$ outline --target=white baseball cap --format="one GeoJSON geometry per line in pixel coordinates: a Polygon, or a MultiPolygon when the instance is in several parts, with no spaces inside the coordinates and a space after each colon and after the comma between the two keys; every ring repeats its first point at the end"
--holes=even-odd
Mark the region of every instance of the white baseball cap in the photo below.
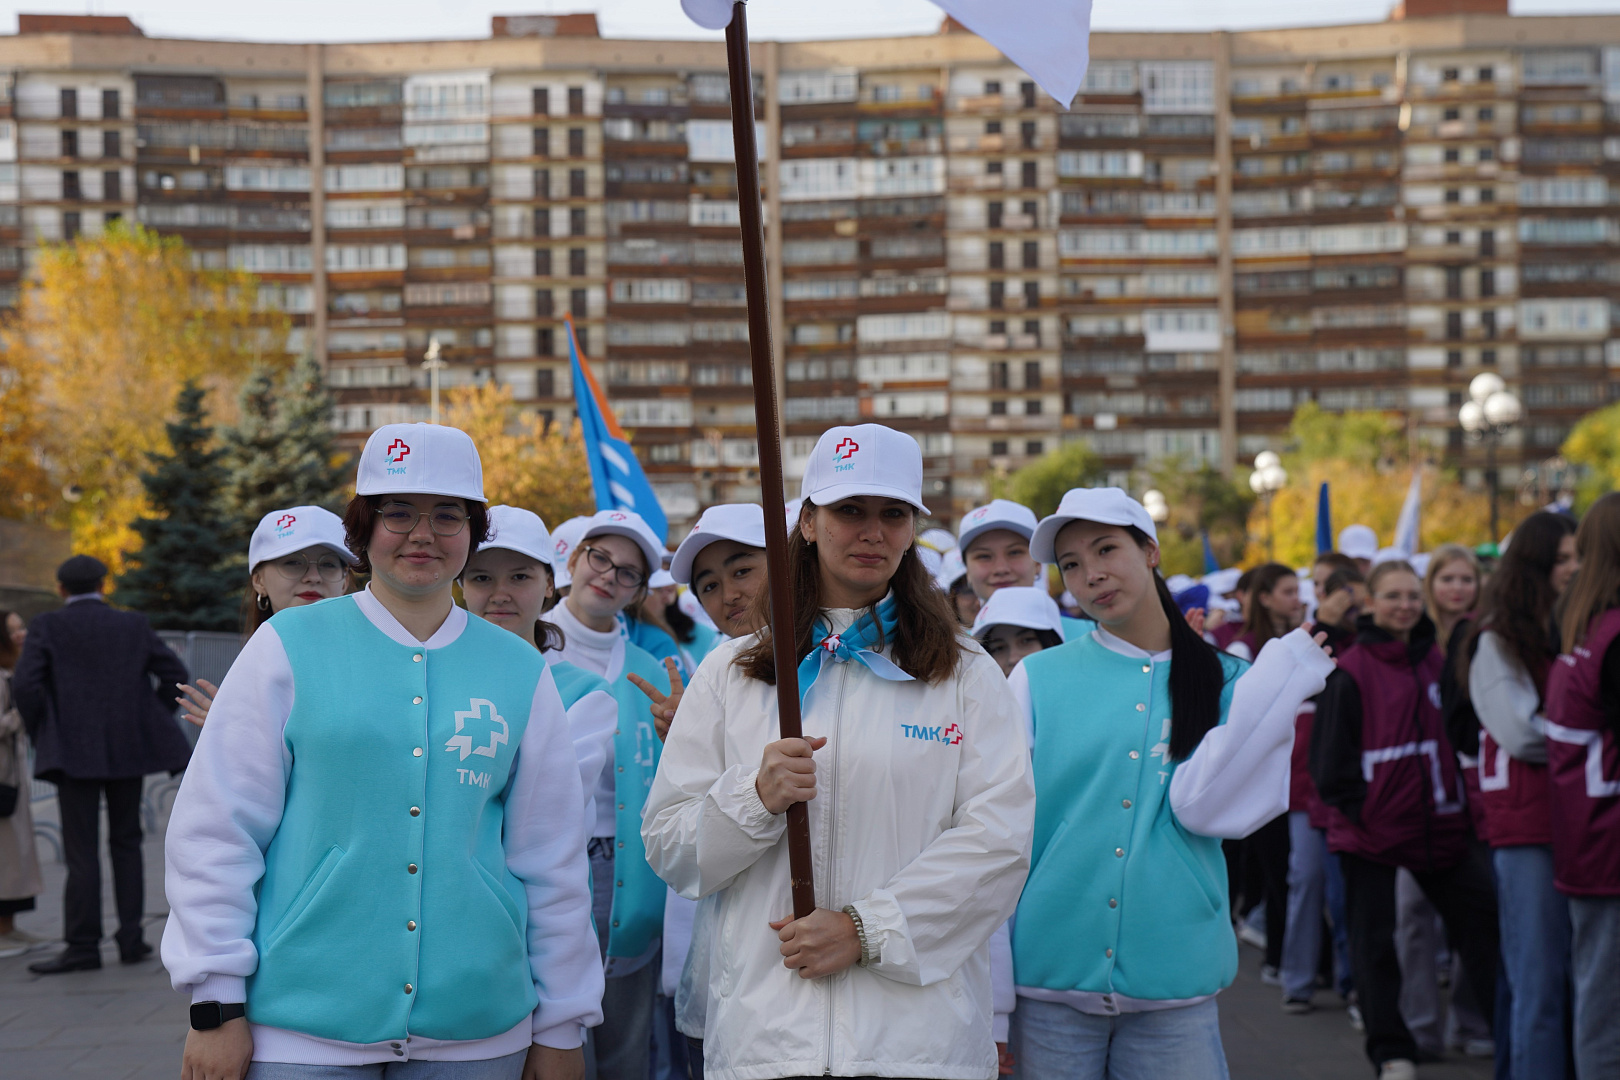
{"type": "Polygon", "coordinates": [[[940,528],[934,528],[923,531],[918,538],[918,547],[930,549],[941,554],[958,547],[957,539],[948,529],[940,528]]]}
{"type": "Polygon", "coordinates": [[[1372,557],[1372,562],[1374,566],[1387,562],[1402,561],[1410,563],[1410,558],[1402,549],[1394,547],[1387,547],[1378,550],[1372,557]]]}
{"type": "Polygon", "coordinates": [[[490,531],[488,540],[480,548],[502,548],[526,555],[548,566],[554,567],[555,553],[553,540],[542,519],[536,514],[526,509],[507,505],[497,505],[489,508],[490,531]]]}
{"type": "Polygon", "coordinates": [[[358,495],[425,494],[461,498],[479,502],[485,501],[481,463],[475,444],[466,432],[453,427],[423,423],[385,425],[375,430],[368,439],[359,461],[356,489],[358,495]]]}
{"type": "Polygon", "coordinates": [[[669,571],[661,567],[653,572],[647,583],[649,589],[655,589],[678,585],[669,571]]]}
{"type": "Polygon", "coordinates": [[[1432,553],[1417,553],[1409,557],[1408,561],[1421,579],[1426,579],[1432,560],[1432,553]]]}
{"type": "Polygon", "coordinates": [[[691,584],[693,564],[698,554],[710,544],[723,540],[728,540],[763,550],[766,545],[763,507],[755,503],[739,504],[717,504],[706,509],[677,548],[669,570],[677,584],[687,585],[691,584]]]}
{"type": "Polygon", "coordinates": [[[921,450],[915,439],[909,435],[878,424],[832,427],[820,437],[807,463],[802,486],[802,498],[818,506],[827,505],[849,497],[866,495],[892,498],[907,502],[923,514],[930,513],[922,501],[923,468],[921,450]]]}
{"type": "Polygon", "coordinates": [[[250,570],[265,562],[315,546],[325,546],[353,565],[357,560],[347,547],[343,520],[337,515],[319,506],[307,505],[272,511],[261,518],[250,539],[248,561],[250,570]]]}
{"type": "Polygon", "coordinates": [[[1369,526],[1361,524],[1352,524],[1340,531],[1338,538],[1338,550],[1343,554],[1354,559],[1374,559],[1379,551],[1377,532],[1369,526]]]}
{"type": "Polygon", "coordinates": [[[974,621],[971,632],[975,638],[980,639],[995,625],[1008,625],[1036,630],[1052,630],[1063,639],[1064,633],[1060,608],[1043,588],[1013,586],[995,590],[980,609],[974,621]]]}
{"type": "Polygon", "coordinates": [[[1234,591],[1243,573],[1243,569],[1234,567],[1217,570],[1203,576],[1201,582],[1209,588],[1212,598],[1216,599],[1221,598],[1234,591]]]}
{"type": "Polygon", "coordinates": [[[941,556],[941,565],[936,572],[936,581],[942,591],[949,593],[956,581],[964,576],[966,572],[965,565],[960,549],[953,549],[941,556]]]}
{"type": "Polygon", "coordinates": [[[553,551],[553,564],[556,587],[561,588],[571,585],[571,577],[567,568],[569,557],[573,548],[593,519],[589,516],[578,516],[565,521],[551,532],[553,551]]]}
{"type": "Polygon", "coordinates": [[[965,514],[959,525],[958,547],[965,552],[976,538],[984,533],[999,529],[1013,532],[1023,537],[1027,541],[1031,538],[1037,526],[1036,516],[1030,508],[1009,500],[995,499],[988,504],[976,508],[965,514]]]}
{"type": "Polygon", "coordinates": [[[638,513],[629,510],[611,509],[599,511],[588,519],[586,526],[576,543],[598,536],[609,535],[623,536],[635,542],[646,560],[649,582],[652,574],[662,569],[663,543],[638,513]]]}
{"type": "Polygon", "coordinates": [[[1155,523],[1142,504],[1117,487],[1073,488],[1064,495],[1057,512],[1041,520],[1034,530],[1030,543],[1031,553],[1037,561],[1045,563],[1055,562],[1055,540],[1060,530],[1070,522],[1080,520],[1119,526],[1135,526],[1157,543],[1155,523]]]}
{"type": "Polygon", "coordinates": [[[784,503],[786,525],[789,535],[798,527],[803,501],[802,497],[789,500],[784,503]]]}

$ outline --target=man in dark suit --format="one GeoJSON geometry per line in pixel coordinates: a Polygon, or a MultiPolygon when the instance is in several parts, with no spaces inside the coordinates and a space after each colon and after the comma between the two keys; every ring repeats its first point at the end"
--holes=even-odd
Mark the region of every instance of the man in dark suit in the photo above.
{"type": "Polygon", "coordinates": [[[189,747],[174,717],[178,684],[188,681],[186,668],[139,613],[115,610],[101,598],[108,568],[93,556],[75,555],[56,572],[65,607],[34,618],[12,681],[13,694],[35,748],[35,776],[57,785],[64,851],[68,869],[64,900],[65,950],[57,957],[30,965],[30,970],[43,975],[101,967],[102,912],[99,849],[99,807],[105,791],[119,930],[115,936],[123,963],[136,963],[153,952],[142,936],[144,897],[140,812],[143,777],[150,772],[178,772],[189,762],[189,747]]]}

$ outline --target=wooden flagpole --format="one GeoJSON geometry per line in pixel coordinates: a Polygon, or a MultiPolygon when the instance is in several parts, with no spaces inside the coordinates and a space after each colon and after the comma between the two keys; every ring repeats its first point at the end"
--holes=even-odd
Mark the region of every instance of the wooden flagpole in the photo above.
{"type": "MultiPolygon", "coordinates": [[[[726,36],[739,208],[748,313],[753,388],[766,543],[773,650],[781,739],[802,738],[792,595],[786,556],[788,542],[778,404],[773,367],[761,196],[755,123],[754,94],[744,0],[736,0],[726,36]]],[[[792,803],[786,814],[794,918],[805,918],[815,909],[807,803],[792,803]]]]}

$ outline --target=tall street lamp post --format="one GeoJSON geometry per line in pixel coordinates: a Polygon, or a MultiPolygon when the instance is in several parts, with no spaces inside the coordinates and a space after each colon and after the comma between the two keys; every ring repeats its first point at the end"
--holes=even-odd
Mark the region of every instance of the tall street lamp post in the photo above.
{"type": "Polygon", "coordinates": [[[440,345],[436,337],[431,337],[421,367],[429,372],[430,388],[430,422],[436,426],[440,421],[440,374],[448,365],[440,358],[440,345]]]}
{"type": "Polygon", "coordinates": [[[1502,378],[1493,372],[1484,372],[1474,378],[1469,385],[1469,400],[1459,408],[1458,420],[1465,433],[1471,438],[1484,443],[1486,450],[1486,482],[1489,488],[1490,542],[1495,545],[1498,541],[1499,513],[1499,482],[1496,458],[1497,444],[1522,418],[1522,405],[1518,398],[1507,389],[1502,378]]]}
{"type": "Polygon", "coordinates": [[[1277,454],[1270,450],[1262,452],[1256,456],[1253,470],[1249,478],[1249,485],[1254,493],[1264,499],[1266,511],[1268,559],[1274,559],[1274,525],[1272,515],[1272,505],[1275,494],[1287,485],[1288,475],[1277,454]]]}

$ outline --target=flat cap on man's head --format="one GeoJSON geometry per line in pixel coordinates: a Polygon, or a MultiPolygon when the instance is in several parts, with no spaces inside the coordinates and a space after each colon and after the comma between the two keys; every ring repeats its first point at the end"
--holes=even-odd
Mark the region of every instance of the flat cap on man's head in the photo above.
{"type": "Polygon", "coordinates": [[[105,578],[109,570],[104,563],[92,556],[80,554],[72,556],[59,566],[56,573],[57,580],[71,590],[76,586],[91,587],[105,578]]]}

